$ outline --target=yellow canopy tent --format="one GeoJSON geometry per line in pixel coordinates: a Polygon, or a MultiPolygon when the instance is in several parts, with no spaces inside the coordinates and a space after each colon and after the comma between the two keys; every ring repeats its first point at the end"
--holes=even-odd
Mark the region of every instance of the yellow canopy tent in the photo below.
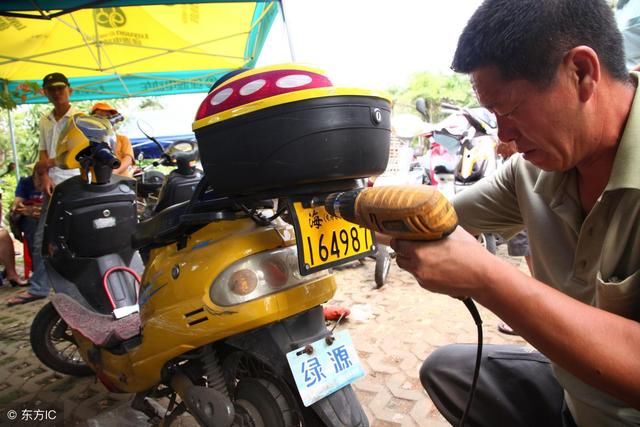
{"type": "Polygon", "coordinates": [[[230,70],[242,67],[252,67],[257,59],[278,9],[278,1],[215,2],[163,5],[135,5],[146,1],[9,1],[0,2],[0,76],[17,103],[47,102],[29,83],[40,83],[43,76],[53,71],[63,72],[69,78],[74,91],[73,100],[144,96],[207,91],[216,78],[230,70]],[[45,2],[58,9],[65,7],[70,8],[57,11],[44,11],[45,2]],[[89,9],[75,9],[86,4],[102,6],[89,9]],[[42,8],[30,12],[37,4],[42,8]]]}
{"type": "Polygon", "coordinates": [[[53,72],[62,72],[69,78],[73,91],[72,101],[206,92],[218,78],[233,69],[254,67],[278,10],[279,0],[174,1],[169,5],[150,0],[3,0],[0,5],[0,105],[47,102],[38,89],[44,75],[53,72]]]}

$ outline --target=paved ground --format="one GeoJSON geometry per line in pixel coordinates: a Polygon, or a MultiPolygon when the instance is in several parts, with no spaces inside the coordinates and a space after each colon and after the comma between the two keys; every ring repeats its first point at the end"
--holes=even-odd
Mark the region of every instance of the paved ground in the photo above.
{"type": "MultiPolygon", "coordinates": [[[[418,381],[418,370],[422,361],[435,347],[452,342],[476,342],[476,328],[465,307],[458,300],[422,291],[409,274],[400,270],[394,262],[387,284],[381,289],[373,290],[374,261],[368,259],[364,265],[344,268],[336,272],[340,288],[331,304],[347,306],[353,311],[350,318],[338,327],[349,329],[358,350],[367,375],[355,383],[355,389],[364,406],[372,427],[403,426],[443,426],[448,425],[435,409],[418,381]]],[[[6,308],[5,301],[20,290],[4,286],[0,290],[0,394],[0,425],[8,425],[6,417],[8,409],[20,410],[21,406],[30,409],[55,409],[59,415],[56,425],[75,426],[109,426],[144,425],[144,417],[127,408],[131,396],[110,393],[92,378],[78,379],[55,373],[42,365],[32,353],[28,336],[31,319],[44,303],[40,301],[25,305],[6,308]],[[64,424],[59,411],[64,410],[64,424]]],[[[502,335],[495,330],[499,319],[480,307],[484,325],[485,343],[524,343],[520,338],[502,335]]],[[[193,425],[193,419],[183,416],[178,425],[193,425]]],[[[523,270],[527,267],[518,259],[509,259],[523,270]]],[[[44,416],[34,412],[32,416],[44,416]]],[[[50,422],[41,425],[54,425],[50,422]]]]}

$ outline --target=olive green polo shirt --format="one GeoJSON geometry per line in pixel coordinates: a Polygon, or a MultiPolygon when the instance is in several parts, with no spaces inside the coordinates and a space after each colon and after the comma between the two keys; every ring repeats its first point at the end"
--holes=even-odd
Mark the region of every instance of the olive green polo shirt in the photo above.
{"type": "MultiPolygon", "coordinates": [[[[613,170],[605,190],[589,214],[585,218],[579,200],[575,170],[564,172],[548,172],[540,170],[519,155],[513,156],[498,172],[456,196],[454,204],[462,226],[472,233],[497,232],[507,238],[527,227],[534,275],[537,279],[583,302],[634,320],[640,320],[640,91],[636,91],[632,109],[615,158],[613,170]]],[[[556,376],[565,389],[567,402],[579,426],[628,426],[640,424],[640,412],[584,383],[554,364],[556,376]]]]}

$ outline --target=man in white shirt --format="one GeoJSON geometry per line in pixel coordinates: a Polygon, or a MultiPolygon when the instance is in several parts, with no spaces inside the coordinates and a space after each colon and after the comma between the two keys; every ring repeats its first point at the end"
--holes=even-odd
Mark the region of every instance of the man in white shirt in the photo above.
{"type": "Polygon", "coordinates": [[[78,174],[78,170],[64,170],[55,166],[56,148],[60,134],[65,127],[69,119],[77,110],[71,106],[69,99],[72,93],[72,89],[69,85],[67,78],[61,73],[50,73],[43,80],[43,89],[45,94],[55,108],[47,115],[42,117],[39,124],[40,135],[39,136],[39,168],[44,168],[48,169],[48,176],[44,177],[42,187],[47,196],[51,196],[54,186],[70,177],[78,174]]]}
{"type": "MultiPolygon", "coordinates": [[[[49,198],[57,184],[79,173],[77,170],[64,170],[55,166],[56,149],[59,137],[71,117],[77,111],[70,103],[70,97],[73,92],[66,77],[63,73],[53,72],[44,77],[42,86],[45,95],[54,107],[50,113],[42,117],[39,124],[39,161],[36,167],[41,183],[41,190],[46,194],[39,222],[34,237],[34,247],[31,252],[33,257],[33,265],[38,266],[45,265],[38,260],[41,256],[41,248],[49,198]]],[[[7,302],[8,306],[26,303],[46,297],[51,289],[44,267],[40,267],[35,270],[33,275],[30,279],[30,285],[29,290],[16,296],[7,302]]]]}

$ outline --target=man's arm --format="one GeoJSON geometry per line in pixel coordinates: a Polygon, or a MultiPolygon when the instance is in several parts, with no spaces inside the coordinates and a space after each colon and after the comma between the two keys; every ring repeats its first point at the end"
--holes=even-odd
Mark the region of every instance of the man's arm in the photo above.
{"type": "Polygon", "coordinates": [[[466,230],[475,235],[483,233],[500,233],[506,240],[523,229],[523,220],[518,200],[517,191],[514,184],[516,173],[522,173],[522,165],[518,164],[524,160],[518,156],[513,156],[492,175],[481,180],[469,188],[457,194],[452,202],[458,216],[460,225],[466,230]]]}
{"type": "Polygon", "coordinates": [[[54,184],[50,178],[48,174],[48,170],[55,165],[55,160],[49,158],[46,150],[41,150],[39,153],[39,162],[35,165],[36,171],[40,185],[39,190],[45,193],[49,196],[51,196],[53,192],[54,184]]]}
{"type": "Polygon", "coordinates": [[[120,175],[128,175],[127,172],[129,167],[134,164],[134,154],[130,140],[127,136],[118,134],[117,137],[118,149],[116,154],[119,159],[121,163],[120,167],[114,170],[114,173],[120,175]]]}
{"type": "Polygon", "coordinates": [[[640,326],[637,322],[582,303],[521,272],[513,266],[487,252],[471,235],[459,227],[447,239],[431,242],[392,241],[392,246],[396,252],[398,265],[413,274],[424,289],[457,297],[464,296],[471,297],[489,309],[506,322],[526,340],[560,366],[586,383],[640,409],[640,358],[636,357],[640,349],[640,326]]]}
{"type": "Polygon", "coordinates": [[[119,175],[128,175],[127,173],[128,169],[133,163],[132,158],[128,156],[125,157],[121,159],[120,158],[121,163],[120,167],[116,169],[114,169],[113,173],[119,175]]]}

